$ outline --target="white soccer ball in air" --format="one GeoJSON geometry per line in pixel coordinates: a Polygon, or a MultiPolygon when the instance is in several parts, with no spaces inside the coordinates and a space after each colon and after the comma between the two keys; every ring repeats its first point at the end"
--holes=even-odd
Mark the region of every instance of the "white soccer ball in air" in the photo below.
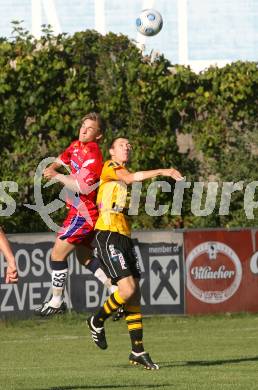
{"type": "Polygon", "coordinates": [[[163,24],[163,20],[161,14],[157,11],[153,9],[145,9],[140,13],[136,20],[136,25],[138,32],[146,36],[153,36],[159,33],[162,28],[163,24]]]}

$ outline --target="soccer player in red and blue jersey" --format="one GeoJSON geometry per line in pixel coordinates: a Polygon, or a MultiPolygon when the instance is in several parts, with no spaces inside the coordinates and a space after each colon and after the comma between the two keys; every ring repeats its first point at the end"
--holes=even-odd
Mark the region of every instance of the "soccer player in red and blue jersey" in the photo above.
{"type": "Polygon", "coordinates": [[[108,284],[108,279],[100,267],[99,259],[92,257],[91,243],[94,235],[94,228],[98,215],[98,211],[96,203],[97,188],[103,164],[102,159],[102,154],[98,144],[103,134],[102,123],[99,114],[93,112],[88,114],[83,118],[81,127],[79,133],[79,139],[71,143],[69,147],[44,171],[44,177],[49,180],[53,179],[64,185],[70,192],[72,196],[67,198],[66,204],[69,210],[62,227],[58,233],[55,242],[51,255],[52,281],[52,297],[49,302],[44,302],[40,307],[35,310],[36,314],[43,316],[50,316],[54,314],[62,313],[66,310],[66,306],[63,300],[63,295],[68,273],[68,265],[67,256],[75,249],[78,260],[94,273],[95,276],[104,284],[108,284]],[[62,166],[66,166],[71,170],[69,175],[60,174],[58,170],[62,166]]]}

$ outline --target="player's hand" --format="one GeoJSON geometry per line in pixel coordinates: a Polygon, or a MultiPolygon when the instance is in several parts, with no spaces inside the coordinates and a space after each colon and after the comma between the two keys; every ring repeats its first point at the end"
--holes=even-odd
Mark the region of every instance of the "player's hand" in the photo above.
{"type": "Polygon", "coordinates": [[[168,176],[172,178],[177,181],[181,181],[185,179],[181,174],[180,172],[173,168],[168,168],[170,169],[164,169],[164,176],[168,176]]]}
{"type": "Polygon", "coordinates": [[[48,180],[50,180],[54,178],[58,173],[56,170],[51,167],[46,168],[43,172],[44,179],[45,177],[48,180]]]}
{"type": "Polygon", "coordinates": [[[17,268],[14,266],[7,266],[6,276],[5,281],[7,283],[17,283],[18,281],[18,275],[17,268]]]}

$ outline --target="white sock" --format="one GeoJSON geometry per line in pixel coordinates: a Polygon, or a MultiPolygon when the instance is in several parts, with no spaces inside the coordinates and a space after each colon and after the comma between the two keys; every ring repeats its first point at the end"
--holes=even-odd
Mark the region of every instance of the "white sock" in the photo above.
{"type": "Polygon", "coordinates": [[[67,268],[63,270],[52,270],[52,297],[48,304],[51,306],[57,308],[62,304],[63,299],[63,295],[67,278],[68,274],[68,270],[67,268]]]}
{"type": "Polygon", "coordinates": [[[118,288],[116,285],[112,285],[110,278],[109,279],[101,268],[99,268],[95,271],[94,275],[101,283],[107,287],[110,294],[114,293],[118,288]]]}
{"type": "Polygon", "coordinates": [[[109,290],[110,295],[116,291],[117,289],[118,291],[118,286],[116,285],[111,284],[110,288],[109,286],[108,288],[108,292],[109,290]]]}
{"type": "Polygon", "coordinates": [[[145,351],[138,353],[137,353],[133,351],[132,350],[132,354],[134,354],[136,356],[140,356],[146,353],[145,351]]]}
{"type": "Polygon", "coordinates": [[[105,273],[104,272],[101,268],[99,268],[95,271],[94,275],[102,284],[107,285],[108,280],[109,280],[105,273]]]}

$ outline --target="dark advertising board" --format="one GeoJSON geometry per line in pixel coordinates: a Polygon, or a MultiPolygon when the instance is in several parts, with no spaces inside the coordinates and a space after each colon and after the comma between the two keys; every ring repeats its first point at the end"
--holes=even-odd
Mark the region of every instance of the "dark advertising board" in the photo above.
{"type": "Polygon", "coordinates": [[[157,313],[164,314],[184,314],[184,280],[183,263],[182,246],[175,244],[161,242],[152,244],[148,243],[142,243],[137,240],[134,240],[135,246],[140,262],[142,273],[141,283],[142,297],[142,304],[143,312],[151,314],[157,313]]]}
{"type": "MultiPolygon", "coordinates": [[[[166,232],[139,232],[134,234],[135,251],[138,257],[142,273],[141,284],[143,313],[153,314],[158,313],[184,314],[184,285],[182,233],[175,234],[166,232]]],[[[6,263],[1,253],[0,265],[0,318],[17,317],[27,318],[32,316],[34,311],[42,302],[51,299],[51,280],[50,255],[55,237],[53,233],[47,234],[24,234],[10,235],[9,239],[16,258],[20,277],[18,285],[4,284],[4,278],[6,263]]],[[[107,289],[86,269],[79,264],[74,253],[69,256],[69,275],[65,292],[65,300],[69,310],[74,310],[78,312],[94,312],[99,306],[103,304],[108,295],[107,289]]]]}

